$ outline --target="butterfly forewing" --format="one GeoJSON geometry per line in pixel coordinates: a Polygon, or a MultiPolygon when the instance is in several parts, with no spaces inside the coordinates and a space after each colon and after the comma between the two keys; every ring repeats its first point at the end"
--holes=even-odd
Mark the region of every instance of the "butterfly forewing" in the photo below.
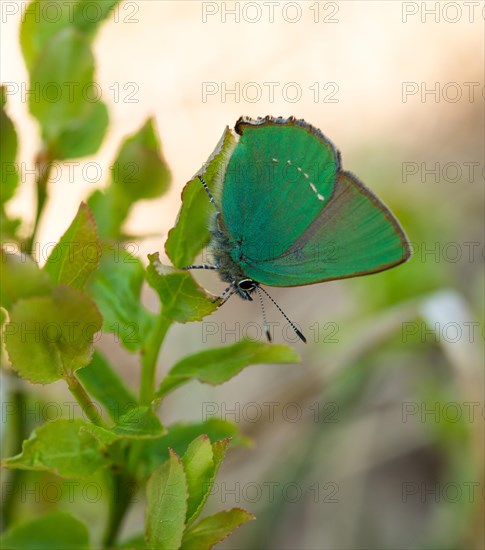
{"type": "Polygon", "coordinates": [[[222,212],[226,228],[237,246],[233,260],[243,262],[250,260],[255,266],[259,262],[278,257],[291,247],[321,213],[330,199],[339,169],[339,155],[333,145],[317,130],[304,122],[293,119],[264,119],[240,124],[236,126],[241,136],[227,167],[222,194],[222,212]]]}

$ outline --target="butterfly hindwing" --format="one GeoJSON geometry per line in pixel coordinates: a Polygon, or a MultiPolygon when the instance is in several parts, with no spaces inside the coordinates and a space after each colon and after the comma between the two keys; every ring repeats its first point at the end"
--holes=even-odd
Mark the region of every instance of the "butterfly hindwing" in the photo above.
{"type": "Polygon", "coordinates": [[[387,207],[353,175],[347,172],[339,172],[332,195],[319,213],[298,237],[284,251],[270,259],[259,261],[249,260],[242,266],[248,276],[262,283],[275,286],[294,286],[379,272],[404,262],[409,256],[409,246],[401,227],[387,207]]]}

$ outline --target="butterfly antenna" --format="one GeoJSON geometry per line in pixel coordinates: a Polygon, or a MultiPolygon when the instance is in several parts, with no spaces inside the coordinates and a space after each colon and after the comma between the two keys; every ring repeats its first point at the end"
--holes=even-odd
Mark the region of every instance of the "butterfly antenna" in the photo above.
{"type": "Polygon", "coordinates": [[[259,286],[256,286],[256,291],[257,291],[262,310],[263,324],[266,335],[269,342],[272,342],[272,340],[270,332],[269,325],[267,321],[264,303],[263,301],[263,297],[261,293],[261,290],[259,286]]]}
{"type": "Polygon", "coordinates": [[[198,175],[198,178],[202,184],[205,190],[209,197],[210,202],[213,204],[218,214],[219,213],[220,215],[220,210],[211,192],[202,176],[198,175]]]}
{"type": "Polygon", "coordinates": [[[294,323],[290,320],[281,308],[274,300],[264,288],[260,287],[257,288],[259,288],[264,292],[277,308],[283,316],[293,329],[299,338],[305,343],[307,342],[305,337],[304,336],[298,329],[294,323]]]}

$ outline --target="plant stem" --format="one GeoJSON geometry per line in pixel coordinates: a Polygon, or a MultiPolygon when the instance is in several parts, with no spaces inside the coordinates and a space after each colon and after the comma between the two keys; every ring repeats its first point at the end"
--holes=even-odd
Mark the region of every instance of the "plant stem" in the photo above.
{"type": "Polygon", "coordinates": [[[44,147],[38,154],[35,161],[37,175],[36,176],[36,191],[37,199],[36,212],[33,230],[31,236],[27,241],[27,250],[33,255],[35,247],[35,241],[41,216],[47,199],[47,188],[52,168],[52,163],[48,152],[44,147]]]}
{"type": "Polygon", "coordinates": [[[106,427],[98,411],[85,390],[75,375],[68,375],[66,379],[69,389],[90,421],[99,426],[106,427]]]}
{"type": "MultiPolygon", "coordinates": [[[[109,520],[103,541],[104,547],[110,547],[114,545],[124,518],[131,504],[135,479],[134,473],[140,454],[143,449],[141,441],[133,441],[127,450],[125,468],[123,472],[115,472],[110,475],[113,488],[113,498],[110,508],[109,520]]],[[[161,311],[153,329],[147,339],[141,354],[141,369],[140,392],[139,400],[141,405],[149,405],[153,398],[155,383],[157,360],[164,339],[172,321],[164,317],[161,311]]]]}
{"type": "Polygon", "coordinates": [[[107,528],[103,538],[103,547],[110,548],[116,544],[116,540],[125,515],[130,506],[133,501],[133,498],[136,487],[134,478],[128,475],[124,472],[112,472],[110,479],[111,487],[110,496],[111,498],[109,510],[109,516],[107,528]]]}
{"type": "Polygon", "coordinates": [[[142,405],[149,405],[153,398],[155,382],[157,359],[166,334],[170,326],[172,321],[163,316],[162,311],[158,317],[156,324],[151,334],[146,341],[145,346],[142,352],[141,359],[140,403],[142,405]]]}
{"type": "MultiPolygon", "coordinates": [[[[25,415],[26,405],[25,394],[20,386],[12,391],[11,396],[11,401],[13,404],[13,417],[11,423],[10,421],[8,427],[12,440],[12,447],[7,455],[13,455],[21,452],[23,442],[28,436],[27,432],[26,413],[25,415]]],[[[19,488],[25,472],[21,470],[12,470],[8,480],[11,490],[5,491],[2,509],[2,523],[1,521],[2,530],[6,530],[9,527],[13,517],[17,498],[20,493],[19,488]]]]}

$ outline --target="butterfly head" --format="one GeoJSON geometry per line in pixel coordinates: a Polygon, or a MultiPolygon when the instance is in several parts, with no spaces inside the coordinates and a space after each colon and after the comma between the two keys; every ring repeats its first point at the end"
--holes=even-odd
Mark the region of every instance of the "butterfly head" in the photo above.
{"type": "Polygon", "coordinates": [[[244,299],[252,301],[251,293],[255,290],[258,285],[256,281],[246,277],[236,281],[236,285],[237,293],[244,299]]]}

